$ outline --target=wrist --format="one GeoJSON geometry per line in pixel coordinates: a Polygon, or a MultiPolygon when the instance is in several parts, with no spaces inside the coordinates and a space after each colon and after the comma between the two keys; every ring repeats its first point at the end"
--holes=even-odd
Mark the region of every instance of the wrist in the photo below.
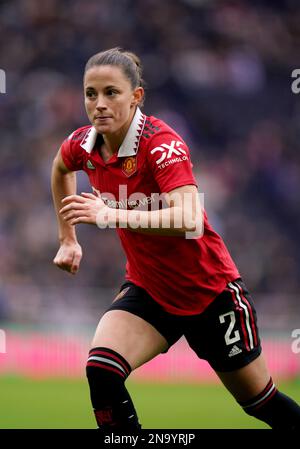
{"type": "Polygon", "coordinates": [[[108,228],[127,227],[127,215],[128,211],[126,210],[107,207],[101,209],[98,213],[96,217],[96,224],[99,228],[103,229],[108,228]]]}
{"type": "Polygon", "coordinates": [[[76,236],[59,236],[59,239],[60,245],[65,244],[71,244],[78,243],[76,236]]]}

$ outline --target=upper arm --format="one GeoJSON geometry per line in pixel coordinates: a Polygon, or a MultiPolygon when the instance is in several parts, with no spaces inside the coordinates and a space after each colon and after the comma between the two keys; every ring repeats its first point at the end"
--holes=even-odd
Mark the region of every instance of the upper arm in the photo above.
{"type": "Polygon", "coordinates": [[[197,182],[193,174],[192,169],[193,166],[191,161],[189,149],[185,142],[177,134],[170,129],[153,136],[149,145],[147,155],[149,167],[157,184],[162,193],[168,192],[179,187],[191,185],[197,186],[197,182]]]}
{"type": "Polygon", "coordinates": [[[64,140],[58,152],[57,158],[57,162],[58,166],[61,170],[66,172],[82,170],[84,166],[85,160],[85,150],[81,147],[80,143],[80,139],[77,137],[82,135],[79,132],[79,135],[74,132],[68,138],[64,140]]]}
{"type": "Polygon", "coordinates": [[[61,147],[60,147],[54,159],[53,163],[53,167],[62,173],[70,173],[72,170],[69,169],[65,164],[62,157],[61,152],[61,147]]]}

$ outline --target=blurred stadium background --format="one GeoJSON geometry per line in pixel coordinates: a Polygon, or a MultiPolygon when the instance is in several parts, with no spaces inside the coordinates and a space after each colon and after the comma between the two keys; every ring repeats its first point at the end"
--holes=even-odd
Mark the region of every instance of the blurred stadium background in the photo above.
{"type": "MultiPolygon", "coordinates": [[[[300,97],[291,92],[291,71],[300,67],[300,6],[297,0],[267,1],[259,0],[62,0],[1,0],[0,5],[0,68],[6,72],[6,94],[0,94],[1,157],[0,174],[0,327],[6,335],[6,353],[0,353],[0,428],[71,427],[94,427],[84,375],[88,346],[99,318],[116,293],[123,278],[125,260],[114,232],[80,225],[77,234],[85,252],[79,275],[72,277],[51,265],[58,248],[56,225],[50,190],[50,173],[52,161],[63,139],[75,129],[88,123],[83,108],[82,75],[85,62],[92,54],[117,45],[138,52],[144,63],[144,76],[148,85],[145,112],[160,117],[176,128],[189,145],[200,190],[205,192],[205,206],[212,224],[225,240],[256,303],[265,352],[275,381],[299,402],[300,354],[292,351],[292,330],[300,328],[300,232],[299,194],[300,190],[300,97]]],[[[216,377],[205,362],[198,360],[181,340],[176,346],[133,374],[130,386],[145,428],[265,427],[244,414],[220,385],[216,377]]],[[[79,174],[79,190],[89,189],[86,176],[79,174]]]]}

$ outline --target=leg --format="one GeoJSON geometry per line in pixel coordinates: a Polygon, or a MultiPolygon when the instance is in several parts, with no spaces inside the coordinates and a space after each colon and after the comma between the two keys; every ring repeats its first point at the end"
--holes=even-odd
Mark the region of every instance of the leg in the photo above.
{"type": "Polygon", "coordinates": [[[125,381],[131,371],[154,357],[168,348],[167,340],[150,324],[138,316],[123,310],[110,310],[101,318],[92,342],[92,347],[87,365],[87,375],[90,387],[91,399],[99,428],[106,429],[112,428],[126,430],[136,430],[140,428],[135,409],[125,385],[125,381]]]}
{"type": "Polygon", "coordinates": [[[133,370],[150,360],[163,351],[167,349],[168,344],[165,338],[150,324],[138,316],[123,310],[111,310],[104,314],[97,327],[92,343],[91,347],[104,346],[120,353],[128,362],[133,370]]]}
{"type": "Polygon", "coordinates": [[[268,371],[263,355],[261,355],[249,364],[239,369],[229,372],[216,372],[219,377],[225,386],[243,408],[246,413],[269,424],[272,429],[287,429],[291,430],[300,429],[300,408],[297,403],[285,395],[278,391],[273,382],[268,371]]]}
{"type": "Polygon", "coordinates": [[[227,388],[243,408],[246,413],[268,423],[273,428],[280,428],[291,429],[300,427],[300,407],[292,400],[278,391],[272,381],[262,353],[257,325],[255,308],[250,295],[242,279],[238,280],[229,283],[225,289],[202,314],[191,318],[185,335],[189,344],[199,357],[207,360],[227,388]]]}
{"type": "Polygon", "coordinates": [[[234,371],[224,372],[216,371],[216,373],[225,386],[238,402],[245,402],[261,393],[271,378],[263,356],[262,354],[248,365],[234,371]]]}

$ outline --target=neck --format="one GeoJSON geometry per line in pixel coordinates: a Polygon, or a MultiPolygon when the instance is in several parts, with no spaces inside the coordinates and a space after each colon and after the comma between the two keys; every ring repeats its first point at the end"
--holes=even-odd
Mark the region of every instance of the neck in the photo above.
{"type": "Polygon", "coordinates": [[[136,111],[135,107],[132,112],[130,114],[129,118],[125,124],[116,132],[112,134],[103,134],[103,140],[105,144],[106,148],[110,154],[116,153],[121,145],[125,138],[132,121],[133,118],[136,111]]]}

